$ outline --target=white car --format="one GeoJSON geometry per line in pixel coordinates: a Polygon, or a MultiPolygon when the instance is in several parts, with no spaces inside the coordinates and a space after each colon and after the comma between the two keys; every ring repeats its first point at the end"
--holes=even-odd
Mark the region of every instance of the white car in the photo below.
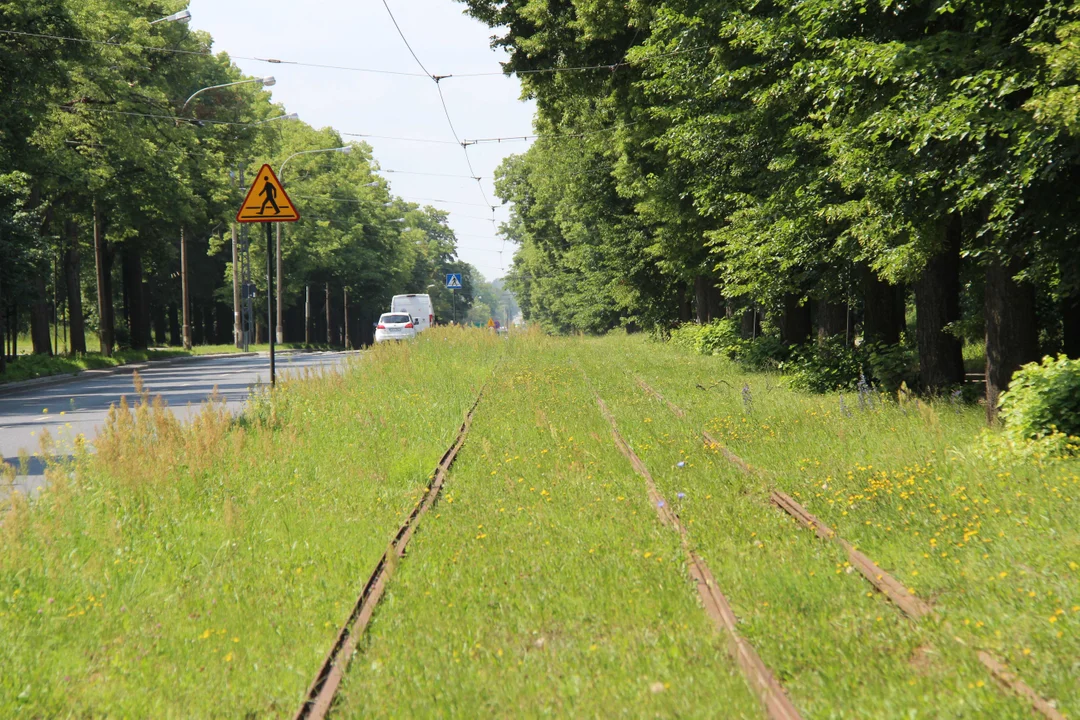
{"type": "Polygon", "coordinates": [[[391,313],[407,313],[413,318],[413,322],[418,332],[425,330],[434,325],[434,315],[432,302],[429,295],[424,294],[393,295],[390,309],[391,313]]]}
{"type": "Polygon", "coordinates": [[[411,317],[406,313],[392,312],[381,314],[377,324],[375,334],[375,342],[381,342],[389,340],[405,340],[415,338],[418,332],[411,317]]]}

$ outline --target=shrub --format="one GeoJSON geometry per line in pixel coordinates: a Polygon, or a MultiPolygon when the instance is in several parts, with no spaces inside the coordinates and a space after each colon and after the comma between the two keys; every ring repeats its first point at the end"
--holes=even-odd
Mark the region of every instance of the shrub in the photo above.
{"type": "Polygon", "coordinates": [[[742,342],[739,325],[734,319],[724,318],[699,327],[700,331],[698,338],[698,352],[708,355],[726,354],[730,357],[732,351],[742,342]]]}
{"type": "Polygon", "coordinates": [[[694,352],[700,352],[699,347],[699,341],[703,330],[703,326],[693,323],[685,323],[671,331],[669,341],[678,347],[694,352]]]}
{"type": "Polygon", "coordinates": [[[1044,357],[1041,363],[1031,363],[1023,366],[1014,374],[1007,391],[1002,394],[1000,401],[1001,413],[1010,434],[1024,438],[1037,438],[1057,433],[1072,436],[1080,435],[1080,360],[1071,360],[1062,354],[1055,359],[1049,356],[1044,357]]]}
{"type": "Polygon", "coordinates": [[[917,350],[906,344],[891,345],[882,343],[872,343],[865,346],[868,375],[872,376],[883,390],[894,394],[905,383],[910,387],[915,385],[917,370],[917,350]]]}
{"type": "Polygon", "coordinates": [[[741,340],[733,351],[732,357],[745,369],[751,371],[779,370],[790,357],[791,351],[778,337],[771,335],[763,335],[751,340],[741,340]]]}
{"type": "Polygon", "coordinates": [[[827,338],[792,350],[792,359],[783,367],[790,375],[790,385],[795,389],[812,392],[823,393],[841,389],[853,388],[864,373],[865,353],[856,348],[847,345],[843,337],[838,336],[827,338]]]}

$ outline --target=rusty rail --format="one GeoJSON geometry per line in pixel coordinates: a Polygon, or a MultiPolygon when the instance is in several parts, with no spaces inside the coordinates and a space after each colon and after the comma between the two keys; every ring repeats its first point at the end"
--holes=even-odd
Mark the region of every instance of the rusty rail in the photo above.
{"type": "MultiPolygon", "coordinates": [[[[928,604],[908,591],[905,586],[878,566],[867,556],[853,546],[787,494],[774,489],[770,494],[770,501],[804,526],[814,531],[820,539],[834,541],[844,549],[852,566],[878,590],[884,594],[907,616],[913,620],[926,616],[936,619],[941,618],[928,604]]],[[[978,658],[1002,687],[1012,691],[1028,702],[1031,708],[1049,720],[1064,720],[1064,716],[1048,701],[1006,668],[1003,662],[987,651],[980,649],[977,653],[978,658]]],[[[707,432],[702,432],[705,441],[720,451],[726,459],[738,467],[746,474],[761,476],[767,474],[763,470],[755,468],[710,436],[707,432]]],[[[637,384],[650,395],[666,404],[678,418],[686,418],[685,412],[640,378],[636,377],[637,384]]]]}
{"type": "Polygon", "coordinates": [[[664,524],[671,526],[679,533],[683,549],[687,557],[689,574],[694,581],[704,608],[718,631],[727,635],[730,653],[736,661],[748,683],[755,692],[771,720],[801,720],[801,716],[770,669],[766,666],[749,642],[738,633],[736,616],[703,559],[691,548],[688,533],[678,516],[664,500],[647,468],[618,431],[617,424],[601,397],[597,393],[596,401],[603,415],[610,425],[616,446],[629,460],[634,469],[645,481],[650,502],[664,524]]]}
{"type": "Polygon", "coordinates": [[[375,609],[383,595],[397,560],[403,557],[408,543],[415,532],[419,520],[435,502],[457,455],[464,443],[475,411],[485,393],[481,391],[468,411],[452,445],[446,451],[438,463],[431,483],[404,523],[400,527],[369,577],[348,618],[339,630],[334,643],[315,676],[299,709],[294,716],[295,720],[320,720],[328,714],[350,660],[372,617],[375,609]]]}

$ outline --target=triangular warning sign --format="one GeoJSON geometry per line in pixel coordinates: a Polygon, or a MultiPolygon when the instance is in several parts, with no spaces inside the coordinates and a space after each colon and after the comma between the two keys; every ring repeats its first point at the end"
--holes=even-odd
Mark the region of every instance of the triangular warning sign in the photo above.
{"type": "Polygon", "coordinates": [[[269,165],[264,164],[252,184],[236,217],[238,223],[267,222],[294,222],[300,219],[299,211],[292,203],[278,179],[269,165]]]}

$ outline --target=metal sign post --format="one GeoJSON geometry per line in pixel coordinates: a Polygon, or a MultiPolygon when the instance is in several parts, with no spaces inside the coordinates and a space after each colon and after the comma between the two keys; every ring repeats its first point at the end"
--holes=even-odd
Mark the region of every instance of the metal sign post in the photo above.
{"type": "Polygon", "coordinates": [[[275,347],[274,298],[273,253],[273,245],[271,223],[265,223],[266,232],[267,278],[267,298],[268,320],[267,324],[269,343],[270,377],[272,387],[276,386],[275,347]]]}
{"type": "Polygon", "coordinates": [[[263,165],[251,186],[237,214],[236,220],[240,223],[263,223],[266,227],[267,317],[271,387],[276,386],[276,369],[275,346],[276,325],[274,314],[274,262],[273,233],[270,223],[279,222],[294,222],[300,219],[299,211],[292,203],[280,182],[269,165],[263,165]]]}
{"type": "Polygon", "coordinates": [[[456,290],[461,289],[462,287],[462,277],[461,273],[446,273],[445,287],[451,291],[453,307],[453,313],[454,323],[457,324],[456,309],[456,290]]]}

